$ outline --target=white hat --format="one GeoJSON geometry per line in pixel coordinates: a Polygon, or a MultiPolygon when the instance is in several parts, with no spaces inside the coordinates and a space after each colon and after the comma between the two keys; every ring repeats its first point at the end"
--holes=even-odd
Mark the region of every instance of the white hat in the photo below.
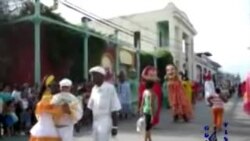
{"type": "Polygon", "coordinates": [[[66,78],[62,79],[59,83],[60,87],[71,87],[72,85],[72,81],[69,79],[66,78]]]}
{"type": "Polygon", "coordinates": [[[94,66],[96,67],[92,67],[89,71],[89,73],[91,73],[96,72],[101,74],[105,76],[106,74],[106,72],[104,68],[100,66],[94,66]]]}

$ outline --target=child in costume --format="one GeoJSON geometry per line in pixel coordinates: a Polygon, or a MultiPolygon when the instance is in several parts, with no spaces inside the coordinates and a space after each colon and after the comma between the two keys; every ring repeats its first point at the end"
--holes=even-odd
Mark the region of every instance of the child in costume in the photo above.
{"type": "Polygon", "coordinates": [[[52,85],[54,81],[54,76],[51,75],[51,76],[46,77],[43,82],[42,89],[39,95],[39,101],[37,104],[35,112],[37,119],[37,123],[31,128],[30,133],[30,137],[29,141],[61,141],[60,137],[59,136],[57,130],[55,126],[55,121],[62,113],[61,109],[60,107],[52,106],[50,103],[50,102],[52,98],[52,85]]]}
{"type": "Polygon", "coordinates": [[[183,86],[181,81],[178,76],[177,69],[174,65],[167,65],[166,70],[167,77],[167,81],[168,93],[169,101],[173,115],[173,119],[175,123],[177,120],[178,122],[179,118],[183,118],[185,122],[187,122],[191,119],[193,114],[192,110],[192,106],[186,94],[185,94],[183,86]]]}
{"type": "Polygon", "coordinates": [[[138,106],[140,107],[143,97],[143,93],[146,88],[145,89],[146,80],[148,80],[150,78],[154,78],[154,85],[152,89],[153,89],[154,93],[156,96],[157,105],[155,113],[152,118],[152,126],[153,126],[157,125],[160,121],[160,116],[162,101],[162,95],[161,86],[159,82],[159,79],[157,75],[157,69],[152,66],[148,66],[146,67],[145,67],[142,73],[141,77],[142,77],[139,87],[139,95],[138,100],[139,98],[139,104],[138,106]]]}

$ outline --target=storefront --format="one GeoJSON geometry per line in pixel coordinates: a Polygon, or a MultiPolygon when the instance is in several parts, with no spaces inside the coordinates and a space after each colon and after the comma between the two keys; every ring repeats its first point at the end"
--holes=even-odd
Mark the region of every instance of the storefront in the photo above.
{"type": "Polygon", "coordinates": [[[130,70],[135,68],[135,53],[132,51],[125,49],[121,49],[119,53],[120,61],[120,70],[125,72],[127,75],[129,71],[130,70]]]}

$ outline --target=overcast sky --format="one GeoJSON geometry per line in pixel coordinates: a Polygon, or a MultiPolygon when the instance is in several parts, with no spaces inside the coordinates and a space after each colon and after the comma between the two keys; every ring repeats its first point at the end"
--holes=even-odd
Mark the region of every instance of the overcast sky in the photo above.
{"type": "MultiPolygon", "coordinates": [[[[240,73],[243,78],[250,69],[250,50],[246,50],[250,45],[250,0],[172,0],[173,3],[180,9],[185,12],[196,29],[198,33],[194,40],[195,50],[196,52],[205,51],[210,51],[213,55],[212,59],[218,62],[223,66],[223,70],[234,73],[240,73]]],[[[108,18],[153,10],[164,8],[171,0],[68,0],[84,9],[104,18],[108,18]]],[[[62,15],[73,21],[76,20],[77,14],[64,8],[59,11],[63,14],[62,15]]],[[[41,0],[50,5],[52,0],[41,0]]]]}

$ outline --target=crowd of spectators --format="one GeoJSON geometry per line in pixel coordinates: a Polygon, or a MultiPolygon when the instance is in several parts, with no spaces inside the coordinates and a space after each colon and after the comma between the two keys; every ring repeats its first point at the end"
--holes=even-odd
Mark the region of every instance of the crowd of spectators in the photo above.
{"type": "MultiPolygon", "coordinates": [[[[27,83],[22,85],[18,85],[0,84],[0,137],[5,136],[24,135],[28,135],[30,129],[36,122],[35,109],[37,101],[37,97],[39,92],[39,87],[35,86],[32,86],[27,83]]],[[[81,121],[75,125],[75,129],[79,132],[81,127],[85,125],[91,125],[92,119],[92,113],[86,107],[91,90],[92,84],[88,82],[78,84],[73,87],[72,92],[76,95],[83,106],[84,111],[84,115],[81,121]]]]}

